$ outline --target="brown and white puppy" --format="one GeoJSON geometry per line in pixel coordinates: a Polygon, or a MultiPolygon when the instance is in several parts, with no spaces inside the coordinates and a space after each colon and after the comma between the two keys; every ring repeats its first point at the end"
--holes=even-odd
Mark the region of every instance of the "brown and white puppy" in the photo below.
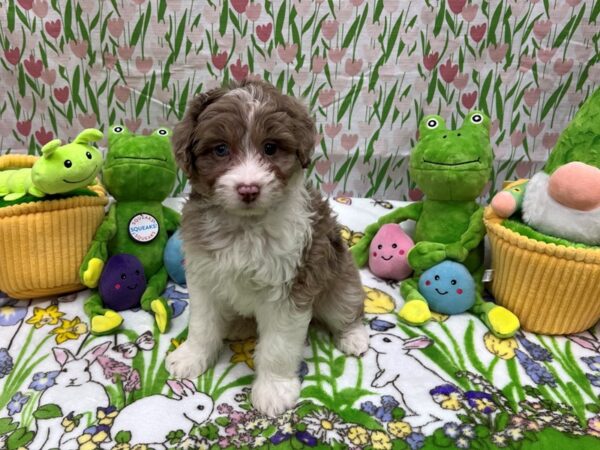
{"type": "Polygon", "coordinates": [[[340,235],[340,229],[328,205],[319,194],[305,185],[303,169],[308,165],[315,146],[316,131],[314,122],[304,105],[264,82],[247,81],[199,95],[190,104],[184,119],[175,127],[173,140],[176,159],[191,181],[192,192],[184,208],[181,227],[186,264],[186,276],[190,297],[190,321],[188,339],[167,357],[167,368],[174,377],[195,378],[213,364],[224,339],[239,330],[243,319],[254,318],[258,327],[259,340],[255,353],[256,378],[253,385],[252,400],[256,410],[269,415],[277,415],[294,406],[299,396],[300,384],[297,372],[301,362],[309,322],[314,318],[328,325],[340,350],[347,354],[360,355],[368,350],[368,335],[362,323],[364,293],[358,272],[340,235]]]}

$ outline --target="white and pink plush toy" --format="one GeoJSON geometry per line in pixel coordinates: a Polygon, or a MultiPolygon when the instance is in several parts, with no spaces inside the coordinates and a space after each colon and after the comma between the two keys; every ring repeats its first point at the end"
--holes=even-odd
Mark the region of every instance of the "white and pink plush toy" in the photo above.
{"type": "Polygon", "coordinates": [[[414,242],[398,224],[387,224],[382,226],[371,242],[369,258],[369,268],[374,275],[380,278],[400,281],[405,279],[411,275],[412,269],[408,263],[407,257],[409,252],[414,246],[414,242]]]}

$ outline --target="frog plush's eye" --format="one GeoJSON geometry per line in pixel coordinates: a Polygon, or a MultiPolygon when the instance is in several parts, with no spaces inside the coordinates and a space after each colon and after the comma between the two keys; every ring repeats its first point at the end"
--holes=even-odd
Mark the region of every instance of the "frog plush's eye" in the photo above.
{"type": "Polygon", "coordinates": [[[471,116],[471,122],[475,124],[479,124],[483,122],[483,118],[481,114],[473,114],[475,115],[471,116]]]}
{"type": "Polygon", "coordinates": [[[434,118],[431,118],[427,120],[426,124],[427,128],[432,129],[433,129],[437,128],[439,124],[438,120],[434,118]]]}
{"type": "Polygon", "coordinates": [[[162,137],[168,136],[169,132],[167,129],[163,128],[159,128],[156,132],[159,136],[164,136],[162,137]]]}
{"type": "Polygon", "coordinates": [[[118,126],[114,126],[112,130],[115,133],[121,133],[125,130],[124,129],[122,126],[116,125],[118,126]]]}

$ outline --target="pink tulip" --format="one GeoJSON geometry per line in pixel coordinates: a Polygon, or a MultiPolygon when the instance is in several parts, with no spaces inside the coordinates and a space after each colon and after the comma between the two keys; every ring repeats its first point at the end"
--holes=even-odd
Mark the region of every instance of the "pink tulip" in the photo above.
{"type": "Polygon", "coordinates": [[[123,60],[130,60],[135,50],[135,47],[122,45],[123,46],[119,46],[117,51],[119,55],[119,57],[123,60]]]}
{"type": "Polygon", "coordinates": [[[461,13],[466,3],[466,0],[448,0],[448,5],[450,9],[454,14],[458,14],[461,13]]]}
{"type": "Polygon", "coordinates": [[[334,38],[338,30],[339,26],[339,24],[337,20],[331,20],[327,21],[327,20],[322,23],[321,30],[325,39],[329,40],[330,41],[334,38]]]}
{"type": "Polygon", "coordinates": [[[225,51],[218,54],[213,54],[211,57],[212,63],[218,70],[222,70],[225,66],[227,62],[228,57],[228,53],[225,51]]]}
{"type": "Polygon", "coordinates": [[[56,79],[56,70],[52,69],[44,69],[41,74],[41,78],[43,82],[51,86],[55,83],[56,79]]]}
{"type": "Polygon", "coordinates": [[[544,63],[548,63],[554,56],[557,50],[556,48],[540,48],[538,51],[537,55],[540,61],[544,63]]]}
{"type": "Polygon", "coordinates": [[[250,21],[255,22],[260,18],[261,12],[262,7],[260,3],[253,3],[249,5],[248,5],[245,12],[247,17],[250,21]]]}
{"type": "Polygon", "coordinates": [[[152,68],[153,64],[153,58],[149,57],[144,58],[140,57],[136,57],[136,67],[139,72],[143,74],[147,74],[152,68]]]}
{"type": "Polygon", "coordinates": [[[517,130],[516,130],[510,135],[511,146],[516,148],[520,146],[523,142],[525,138],[526,134],[524,132],[517,130]]]}
{"type": "Polygon", "coordinates": [[[478,25],[472,25],[470,28],[470,35],[473,40],[477,43],[478,43],[482,40],[485,35],[486,29],[487,29],[487,25],[488,24],[485,23],[478,25]]]}
{"type": "Polygon", "coordinates": [[[42,146],[49,142],[53,139],[53,135],[52,131],[46,131],[45,127],[42,126],[39,130],[34,133],[35,137],[40,145],[42,146]]]}
{"type": "Polygon", "coordinates": [[[472,22],[475,18],[477,14],[478,10],[478,5],[474,3],[469,5],[465,5],[462,10],[462,15],[463,19],[467,22],[472,22]]]}
{"type": "Polygon", "coordinates": [[[52,37],[56,39],[60,35],[62,28],[61,20],[57,18],[57,20],[45,22],[45,29],[48,34],[52,37]]]}
{"type": "Polygon", "coordinates": [[[129,87],[125,85],[120,85],[122,86],[117,86],[114,88],[114,92],[115,96],[120,103],[126,103],[130,96],[131,91],[129,87]]]}
{"type": "Polygon", "coordinates": [[[348,58],[346,61],[345,66],[345,70],[348,75],[353,77],[354,76],[358,75],[361,71],[363,62],[362,59],[356,59],[358,60],[348,58]]]}
{"type": "Polygon", "coordinates": [[[533,32],[536,37],[538,41],[542,41],[548,34],[551,30],[552,26],[552,22],[549,20],[537,20],[534,24],[533,28],[533,32]]]}
{"type": "Polygon", "coordinates": [[[43,63],[42,60],[36,60],[32,53],[29,58],[23,62],[26,70],[32,78],[40,78],[43,67],[43,63]]]}
{"type": "Polygon", "coordinates": [[[563,76],[570,72],[574,64],[574,60],[571,58],[569,59],[557,59],[554,64],[554,70],[559,76],[563,76]]]}
{"type": "Polygon", "coordinates": [[[269,39],[270,38],[273,26],[272,23],[269,23],[265,25],[257,25],[256,28],[256,33],[259,39],[264,43],[266,43],[269,39]]]}
{"type": "Polygon", "coordinates": [[[248,0],[231,0],[231,5],[236,12],[240,14],[244,13],[245,12],[248,5],[248,0]]]}
{"type": "Polygon", "coordinates": [[[339,133],[342,129],[342,125],[343,124],[340,123],[336,124],[327,124],[324,126],[325,134],[332,139],[334,139],[339,133]]]}
{"type": "Polygon", "coordinates": [[[66,86],[62,88],[55,88],[53,92],[55,97],[60,103],[64,104],[68,101],[69,97],[69,88],[70,87],[66,86]]]}
{"type": "Polygon", "coordinates": [[[244,80],[248,75],[249,71],[249,66],[246,64],[242,65],[241,60],[239,57],[234,65],[233,63],[230,67],[230,70],[235,80],[240,81],[244,80]]]}
{"type": "Polygon", "coordinates": [[[326,107],[330,106],[333,102],[335,98],[336,92],[333,88],[328,90],[324,89],[320,92],[318,99],[319,97],[319,103],[320,103],[322,107],[326,107]]]}
{"type": "Polygon", "coordinates": [[[531,57],[527,55],[521,55],[519,69],[522,72],[526,72],[530,70],[535,62],[535,58],[531,57]]]}
{"type": "Polygon", "coordinates": [[[80,41],[71,40],[69,43],[71,50],[75,56],[81,59],[85,58],[88,48],[88,42],[84,40],[80,41]]]}
{"type": "Polygon", "coordinates": [[[23,121],[17,121],[16,126],[18,132],[24,136],[28,136],[30,134],[32,125],[32,121],[30,120],[27,120],[23,121]]]}
{"type": "Polygon", "coordinates": [[[423,56],[423,64],[427,70],[431,71],[436,65],[438,61],[439,55],[438,51],[434,53],[428,54],[423,56]]]}
{"type": "MultiPolygon", "coordinates": [[[[10,64],[15,65],[19,62],[20,58],[20,52],[19,48],[13,48],[11,49],[9,48],[4,51],[4,56],[5,58],[10,64]]],[[[30,58],[34,58],[32,54],[30,58]]]]}
{"type": "Polygon", "coordinates": [[[130,130],[134,134],[141,125],[141,120],[142,119],[138,118],[136,119],[125,119],[124,121],[125,125],[129,131],[130,130]]]}
{"type": "Polygon", "coordinates": [[[496,63],[498,63],[502,61],[505,57],[508,49],[508,44],[496,44],[498,45],[493,45],[488,48],[489,55],[491,60],[496,63]]]}
{"type": "Polygon", "coordinates": [[[541,91],[539,88],[533,88],[526,90],[523,97],[526,105],[530,108],[532,108],[538,101],[540,97],[541,91]]]}
{"type": "Polygon", "coordinates": [[[331,163],[330,161],[325,159],[321,159],[315,163],[315,169],[318,174],[322,177],[328,173],[331,167],[331,163]]]}
{"type": "Polygon", "coordinates": [[[457,64],[453,65],[449,57],[445,64],[440,65],[439,70],[440,75],[446,83],[452,83],[458,73],[459,68],[457,64]]]}
{"type": "Polygon", "coordinates": [[[48,4],[46,0],[35,0],[32,6],[32,10],[36,16],[42,19],[46,17],[48,12],[48,4]]]}
{"type": "Polygon", "coordinates": [[[78,118],[79,122],[83,128],[93,128],[95,127],[97,123],[97,119],[95,113],[91,113],[88,115],[82,114],[78,115],[78,118]]]}
{"type": "Polygon", "coordinates": [[[345,54],[347,49],[345,48],[331,48],[328,55],[330,60],[334,63],[338,63],[341,61],[345,54]]]}
{"type": "Polygon", "coordinates": [[[350,151],[357,144],[358,140],[358,135],[356,134],[342,134],[341,140],[341,144],[343,148],[347,151],[350,151]]]}
{"type": "Polygon", "coordinates": [[[467,86],[469,79],[469,75],[467,74],[457,74],[455,78],[453,83],[456,88],[460,91],[461,91],[467,86]]]}
{"type": "Polygon", "coordinates": [[[546,132],[543,137],[542,142],[544,146],[547,150],[551,150],[555,145],[559,137],[559,133],[555,132],[551,133],[550,132],[546,132]]]}
{"type": "Polygon", "coordinates": [[[530,136],[534,138],[538,136],[543,130],[545,125],[544,123],[531,123],[527,125],[527,131],[530,136]]]}
{"type": "Polygon", "coordinates": [[[121,18],[115,17],[117,18],[111,18],[108,22],[107,27],[109,32],[113,37],[117,39],[120,37],[124,30],[124,20],[121,18]]]}
{"type": "Polygon", "coordinates": [[[296,56],[298,49],[298,44],[288,44],[286,45],[279,45],[277,48],[278,54],[281,60],[287,64],[291,64],[294,60],[296,56]]]}
{"type": "Polygon", "coordinates": [[[467,109],[471,109],[474,105],[476,101],[477,97],[477,91],[474,91],[470,93],[464,93],[461,98],[463,106],[467,109]]]}

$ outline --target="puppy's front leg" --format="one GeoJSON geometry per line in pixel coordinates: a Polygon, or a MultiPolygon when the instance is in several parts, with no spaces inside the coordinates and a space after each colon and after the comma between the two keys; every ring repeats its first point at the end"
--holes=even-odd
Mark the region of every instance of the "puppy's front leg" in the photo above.
{"type": "Polygon", "coordinates": [[[301,311],[297,310],[290,299],[286,298],[278,302],[264,304],[256,311],[259,339],[255,352],[255,360],[256,374],[252,390],[252,403],[257,410],[270,416],[276,416],[295,406],[300,393],[300,382],[298,371],[303,356],[304,344],[312,314],[310,309],[301,311]]]}
{"type": "Polygon", "coordinates": [[[195,378],[207,370],[215,361],[222,345],[226,328],[226,323],[221,312],[217,307],[217,304],[213,297],[209,295],[207,290],[193,280],[192,276],[188,283],[190,317],[187,340],[166,357],[166,368],[173,377],[180,378],[195,378]]]}

